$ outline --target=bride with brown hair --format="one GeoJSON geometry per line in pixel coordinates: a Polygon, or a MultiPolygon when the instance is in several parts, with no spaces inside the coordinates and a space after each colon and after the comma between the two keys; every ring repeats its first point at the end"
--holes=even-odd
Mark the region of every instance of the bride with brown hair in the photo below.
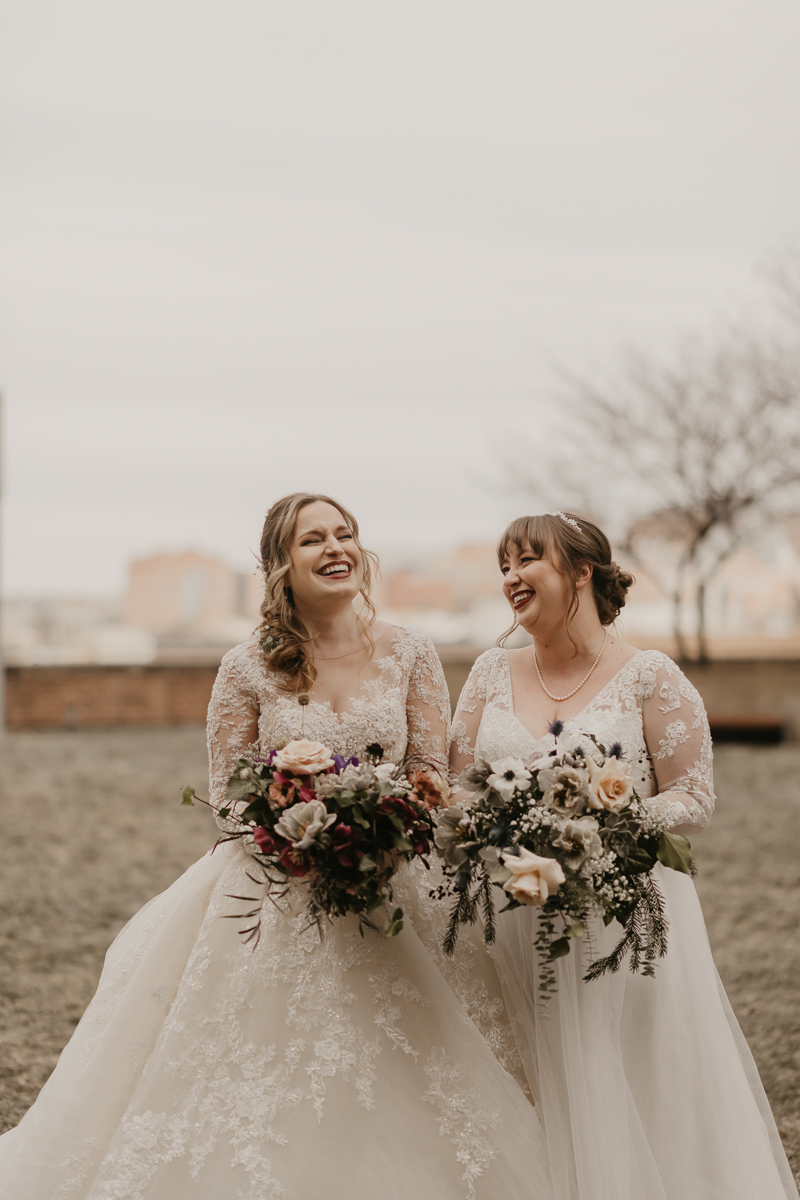
{"type": "MultiPolygon", "coordinates": [[[[254,846],[239,839],[209,853],[132,919],[110,948],[98,990],[52,1076],[19,1126],[0,1139],[2,1200],[304,1200],[319,1195],[329,1200],[489,1198],[501,1193],[508,1200],[552,1200],[541,1128],[527,1091],[504,1012],[494,965],[478,940],[453,963],[441,953],[442,915],[422,865],[402,866],[393,879],[396,899],[410,919],[397,937],[361,933],[353,915],[326,924],[323,936],[309,923],[299,880],[281,904],[265,904],[259,944],[245,946],[230,916],[243,907],[232,897],[251,894],[254,846]]],[[[266,582],[262,624],[249,641],[224,656],[208,713],[211,802],[220,809],[235,760],[260,745],[266,750],[304,733],[342,756],[364,757],[367,746],[378,742],[393,763],[414,755],[445,771],[450,705],[441,667],[431,642],[417,631],[374,618],[368,594],[374,559],[360,543],[357,522],[341,504],[327,496],[299,493],[278,500],[267,515],[260,549],[266,582]]]]}
{"type": "MultiPolygon", "coordinates": [[[[654,871],[670,923],[668,955],[657,962],[654,979],[623,969],[584,983],[589,962],[611,952],[621,929],[594,919],[589,937],[573,940],[571,953],[546,966],[556,974],[556,990],[544,1009],[538,1002],[542,964],[536,951],[537,908],[524,906],[498,916],[495,958],[529,1084],[544,1125],[556,1200],[797,1200],[797,1192],[757,1071],[714,967],[692,878],[656,864],[654,871]]],[[[532,636],[532,646],[487,651],[477,661],[463,691],[454,717],[452,767],[457,773],[477,759],[535,761],[559,749],[591,748],[591,736],[616,749],[630,765],[634,788],[665,828],[695,837],[710,821],[714,803],[711,740],[701,697],[673,661],[658,651],[640,651],[609,633],[633,579],[613,562],[608,539],[594,523],[565,512],[518,518],[509,525],[497,546],[503,591],[518,625],[532,636]]]]}

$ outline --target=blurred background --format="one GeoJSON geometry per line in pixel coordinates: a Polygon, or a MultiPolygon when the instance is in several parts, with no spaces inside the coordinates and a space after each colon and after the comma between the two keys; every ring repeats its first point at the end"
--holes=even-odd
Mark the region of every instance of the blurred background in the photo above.
{"type": "MultiPolygon", "coordinates": [[[[678,0],[666,7],[623,0],[562,6],[505,0],[219,2],[10,2],[5,4],[0,59],[3,155],[0,377],[3,393],[2,637],[11,725],[112,723],[135,718],[103,700],[89,709],[79,695],[88,668],[149,668],[212,667],[254,627],[261,593],[254,556],[266,507],[290,489],[328,490],[352,508],[383,563],[380,611],[430,632],[448,664],[469,662],[507,627],[492,546],[505,523],[520,512],[568,508],[600,518],[638,580],[619,630],[631,641],[695,660],[794,662],[800,654],[800,153],[799,9],[791,0],[678,0]],[[61,692],[37,716],[32,690],[52,691],[58,667],[61,692]]],[[[730,715],[778,718],[794,737],[800,725],[774,684],[767,698],[730,700],[730,715]]],[[[137,720],[184,720],[188,711],[149,710],[143,700],[137,720]]],[[[200,719],[209,677],[198,674],[193,719],[200,719]]]]}

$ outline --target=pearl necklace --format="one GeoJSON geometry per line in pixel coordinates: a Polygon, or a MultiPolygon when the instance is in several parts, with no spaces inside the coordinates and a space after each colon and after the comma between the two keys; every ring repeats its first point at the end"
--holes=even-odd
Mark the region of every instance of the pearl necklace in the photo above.
{"type": "Polygon", "coordinates": [[[535,666],[539,681],[544,691],[550,699],[560,703],[566,701],[577,693],[589,679],[599,662],[608,639],[608,630],[606,629],[604,641],[598,654],[587,674],[579,684],[571,692],[564,696],[557,696],[548,690],[544,682],[541,674],[535,649],[533,649],[535,666]]]}

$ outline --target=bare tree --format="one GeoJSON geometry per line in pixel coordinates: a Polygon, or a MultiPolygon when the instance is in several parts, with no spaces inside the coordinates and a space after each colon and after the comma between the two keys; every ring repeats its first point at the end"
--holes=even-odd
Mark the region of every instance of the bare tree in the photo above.
{"type": "Polygon", "coordinates": [[[657,533],[675,548],[665,589],[672,598],[674,632],[681,658],[695,658],[687,632],[685,617],[687,595],[695,611],[698,661],[708,660],[706,608],[708,586],[721,565],[764,518],[790,506],[800,480],[800,369],[790,346],[765,337],[729,330],[712,343],[687,345],[670,366],[641,354],[628,356],[610,384],[596,384],[584,378],[565,377],[570,464],[559,460],[560,495],[578,497],[584,508],[598,509],[592,498],[621,495],[626,515],[623,546],[640,564],[643,545],[657,533]]]}

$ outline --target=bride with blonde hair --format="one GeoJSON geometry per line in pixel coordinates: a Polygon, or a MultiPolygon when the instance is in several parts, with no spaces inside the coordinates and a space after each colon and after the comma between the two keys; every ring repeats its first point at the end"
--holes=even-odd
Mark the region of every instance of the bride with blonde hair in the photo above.
{"type": "MultiPolygon", "coordinates": [[[[395,895],[407,915],[405,928],[393,939],[360,927],[355,915],[336,919],[319,932],[309,921],[300,881],[293,881],[283,902],[265,903],[258,944],[244,944],[232,916],[253,888],[253,839],[237,839],[210,852],[129,921],[108,952],[98,991],[39,1098],[17,1128],[0,1138],[2,1200],[304,1200],[317,1195],[330,1200],[487,1199],[552,1200],[542,1132],[504,1011],[494,965],[478,939],[453,963],[441,953],[442,915],[422,864],[402,865],[393,879],[395,895]]],[[[329,496],[297,492],[278,501],[267,514],[260,548],[266,583],[261,628],[223,658],[207,714],[212,805],[221,809],[236,758],[306,735],[339,756],[364,758],[373,742],[396,764],[412,755],[445,772],[451,710],[441,665],[429,640],[413,629],[375,619],[368,592],[375,560],[361,544],[355,517],[329,496]]],[[[234,831],[230,816],[219,816],[223,831],[234,831]]]]}
{"type": "MultiPolygon", "coordinates": [[[[539,917],[536,902],[498,916],[495,958],[530,1089],[544,1125],[556,1200],[797,1200],[797,1192],[758,1073],[715,970],[692,878],[656,864],[653,873],[665,899],[670,948],[651,978],[622,969],[586,983],[583,977],[592,959],[608,954],[619,938],[620,928],[595,919],[588,937],[573,940],[571,953],[545,966],[556,975],[556,989],[544,1008],[539,1003],[543,967],[535,946],[539,917]]],[[[451,767],[458,773],[477,759],[537,761],[566,743],[589,746],[591,737],[616,748],[629,765],[635,789],[664,828],[694,837],[706,827],[714,807],[711,739],[702,700],[692,684],[666,655],[629,646],[610,631],[634,579],[613,561],[608,539],[594,523],[567,512],[517,518],[505,530],[497,549],[503,591],[518,626],[532,636],[532,646],[492,649],[479,657],[461,695],[454,718],[451,767]]]]}

